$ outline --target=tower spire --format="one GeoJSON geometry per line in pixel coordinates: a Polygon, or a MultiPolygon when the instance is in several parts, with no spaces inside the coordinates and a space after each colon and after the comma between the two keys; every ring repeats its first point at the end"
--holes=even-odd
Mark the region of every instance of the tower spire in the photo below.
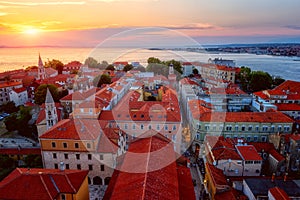
{"type": "Polygon", "coordinates": [[[36,79],[41,80],[45,79],[45,70],[41,57],[39,52],[38,68],[38,78],[36,79]]]}
{"type": "Polygon", "coordinates": [[[45,108],[46,118],[47,130],[51,128],[53,126],[58,122],[57,109],[56,109],[54,100],[48,87],[47,89],[45,101],[45,108]]]}

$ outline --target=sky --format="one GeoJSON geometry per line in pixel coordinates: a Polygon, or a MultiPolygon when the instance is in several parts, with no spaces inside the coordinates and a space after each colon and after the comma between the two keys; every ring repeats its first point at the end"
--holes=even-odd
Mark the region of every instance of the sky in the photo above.
{"type": "Polygon", "coordinates": [[[36,45],[59,46],[75,46],[80,47],[100,45],[104,43],[108,45],[142,43],[147,40],[146,44],[163,43],[170,44],[176,42],[180,43],[193,40],[201,44],[257,43],[272,42],[300,42],[300,0],[211,0],[207,1],[201,0],[67,0],[8,0],[0,2],[0,46],[32,46],[36,45]]]}

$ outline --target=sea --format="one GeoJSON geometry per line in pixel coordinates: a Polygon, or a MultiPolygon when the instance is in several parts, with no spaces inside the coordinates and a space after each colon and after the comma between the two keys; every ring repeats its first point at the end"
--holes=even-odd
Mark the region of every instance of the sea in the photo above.
{"type": "Polygon", "coordinates": [[[119,61],[138,62],[144,66],[147,66],[147,59],[150,57],[156,57],[162,60],[168,60],[173,59],[183,61],[192,61],[207,62],[209,58],[218,58],[235,60],[237,67],[245,66],[249,67],[253,70],[257,71],[259,70],[268,72],[271,76],[279,76],[287,80],[291,80],[300,81],[300,57],[290,57],[276,56],[249,54],[227,53],[196,52],[192,52],[181,50],[164,50],[156,49],[152,50],[140,48],[74,48],[52,47],[31,47],[26,48],[22,47],[23,48],[0,48],[0,72],[8,71],[18,69],[24,69],[29,66],[36,66],[38,63],[38,57],[39,53],[44,63],[49,60],[56,59],[61,61],[65,64],[75,60],[83,63],[87,57],[94,57],[98,62],[105,61],[109,63],[119,61]]]}

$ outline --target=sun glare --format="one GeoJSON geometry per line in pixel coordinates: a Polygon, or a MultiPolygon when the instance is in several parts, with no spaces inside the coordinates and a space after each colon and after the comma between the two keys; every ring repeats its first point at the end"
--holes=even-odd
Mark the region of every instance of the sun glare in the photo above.
{"type": "Polygon", "coordinates": [[[38,33],[40,31],[38,29],[34,28],[29,28],[23,31],[23,33],[30,35],[34,35],[38,33]]]}

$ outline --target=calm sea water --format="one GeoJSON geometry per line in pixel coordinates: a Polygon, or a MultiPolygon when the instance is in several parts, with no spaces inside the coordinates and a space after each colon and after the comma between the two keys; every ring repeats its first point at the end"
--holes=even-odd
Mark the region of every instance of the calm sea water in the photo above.
{"type": "Polygon", "coordinates": [[[152,56],[160,58],[162,60],[166,60],[173,59],[185,61],[197,61],[206,62],[210,58],[216,58],[231,59],[235,60],[238,66],[247,66],[254,70],[259,70],[266,71],[275,76],[280,76],[286,79],[300,81],[300,63],[299,58],[291,57],[279,57],[263,55],[245,54],[211,54],[181,51],[177,51],[136,49],[112,48],[100,48],[96,49],[88,48],[0,48],[0,72],[16,69],[25,68],[28,66],[37,65],[39,52],[44,62],[48,60],[57,59],[65,63],[75,60],[82,62],[88,57],[93,57],[99,61],[107,60],[110,63],[116,61],[130,61],[128,62],[136,61],[146,66],[147,59],[152,56]]]}

